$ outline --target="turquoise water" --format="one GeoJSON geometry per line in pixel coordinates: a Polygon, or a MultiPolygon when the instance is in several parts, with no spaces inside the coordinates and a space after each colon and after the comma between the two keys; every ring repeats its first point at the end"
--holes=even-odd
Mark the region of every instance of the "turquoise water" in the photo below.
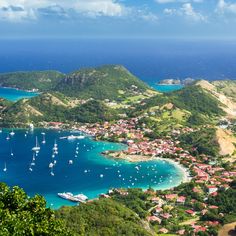
{"type": "Polygon", "coordinates": [[[57,208],[63,205],[73,205],[74,203],[68,201],[57,197],[57,193],[67,191],[71,192],[75,194],[82,193],[91,198],[97,197],[100,193],[104,193],[109,189],[113,187],[136,187],[147,188],[150,186],[159,189],[169,188],[179,184],[182,180],[183,174],[178,167],[171,163],[162,160],[139,163],[131,163],[124,161],[118,161],[106,158],[100,154],[104,150],[120,150],[126,148],[126,145],[104,142],[97,142],[88,137],[84,139],[71,141],[59,138],[72,134],[66,131],[42,130],[38,129],[33,132],[27,132],[24,130],[15,130],[15,136],[10,136],[10,140],[5,139],[8,135],[9,131],[5,130],[0,134],[0,181],[5,182],[11,186],[17,185],[23,188],[31,196],[38,193],[44,196],[51,207],[57,208]],[[35,161],[35,165],[31,166],[33,171],[28,170],[32,161],[32,148],[35,144],[36,135],[37,136],[41,149],[35,161]],[[54,157],[57,162],[53,169],[54,177],[50,173],[49,163],[52,161],[52,149],[55,139],[58,145],[59,154],[54,157]],[[41,132],[45,132],[46,143],[42,145],[42,136],[41,132]],[[78,157],[75,157],[75,153],[78,144],[78,157]],[[8,171],[4,172],[5,163],[8,171]],[[73,164],[69,164],[69,160],[73,160],[73,164]]]}
{"type": "Polygon", "coordinates": [[[38,93],[25,91],[12,88],[6,88],[0,87],[0,98],[4,98],[11,101],[15,101],[19,100],[23,98],[30,98],[38,95],[38,93]]]}
{"type": "Polygon", "coordinates": [[[158,91],[164,93],[170,92],[182,89],[184,86],[185,85],[159,85],[155,83],[152,83],[149,85],[158,91]]]}

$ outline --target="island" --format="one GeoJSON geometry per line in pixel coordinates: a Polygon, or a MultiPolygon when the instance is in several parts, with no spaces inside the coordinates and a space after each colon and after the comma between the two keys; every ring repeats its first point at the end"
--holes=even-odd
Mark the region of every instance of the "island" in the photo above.
{"type": "Polygon", "coordinates": [[[158,82],[156,83],[159,85],[189,85],[194,83],[195,81],[195,79],[191,78],[186,78],[181,80],[179,79],[167,79],[161,80],[158,82]]]}
{"type": "MultiPolygon", "coordinates": [[[[65,206],[57,210],[47,209],[44,198],[37,196],[28,199],[24,191],[17,187],[9,188],[4,184],[0,185],[1,196],[0,201],[0,211],[7,213],[1,220],[6,226],[8,234],[12,234],[12,224],[9,218],[18,222],[19,230],[24,230],[37,232],[55,232],[54,235],[62,235],[66,232],[70,235],[155,235],[217,235],[224,226],[229,224],[234,227],[236,219],[236,116],[236,81],[215,81],[197,80],[180,90],[165,94],[156,91],[133,75],[125,67],[118,65],[107,65],[101,67],[78,70],[67,75],[60,73],[51,77],[46,71],[47,79],[41,73],[37,81],[26,89],[38,89],[40,94],[34,98],[24,99],[14,102],[10,102],[4,99],[0,99],[0,108],[1,116],[0,123],[2,127],[28,127],[30,123],[37,127],[77,130],[91,136],[96,140],[123,143],[127,145],[127,149],[119,151],[109,151],[102,153],[109,158],[121,159],[131,162],[137,163],[153,160],[171,161],[178,165],[183,175],[181,184],[170,189],[157,190],[150,185],[149,189],[123,188],[111,188],[106,193],[102,193],[98,199],[92,199],[75,207],[65,206]],[[34,229],[32,225],[21,221],[25,216],[17,209],[23,209],[27,214],[28,219],[38,223],[39,228],[34,229]],[[44,79],[44,85],[39,83],[42,79],[42,75],[44,79]],[[8,203],[9,195],[13,201],[8,203]]],[[[27,87],[17,80],[17,76],[10,74],[0,75],[0,83],[6,86],[21,88],[27,87]]]]}

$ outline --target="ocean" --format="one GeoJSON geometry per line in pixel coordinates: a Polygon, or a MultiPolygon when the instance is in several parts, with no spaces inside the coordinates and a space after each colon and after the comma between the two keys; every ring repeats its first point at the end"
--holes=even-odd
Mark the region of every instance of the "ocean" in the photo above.
{"type": "MultiPolygon", "coordinates": [[[[14,130],[15,134],[7,140],[10,130],[4,129],[0,136],[0,181],[6,183],[11,186],[17,185],[23,188],[31,197],[35,194],[41,194],[46,198],[48,205],[53,208],[57,208],[63,205],[76,205],[73,203],[58,197],[56,193],[63,192],[71,192],[75,194],[82,193],[86,195],[91,199],[97,197],[101,193],[106,193],[110,188],[117,187],[131,187],[148,188],[149,186],[158,189],[166,189],[180,184],[183,179],[183,173],[179,167],[174,164],[161,160],[139,163],[131,163],[120,160],[109,159],[101,155],[101,152],[107,150],[119,150],[126,149],[126,145],[106,142],[95,141],[89,137],[79,140],[60,139],[74,133],[67,131],[46,130],[38,129],[30,132],[22,129],[14,130]],[[32,149],[36,144],[36,136],[40,147],[40,153],[33,159],[33,153],[32,149]],[[58,148],[58,154],[54,158],[52,149],[56,141],[58,148]],[[56,159],[56,164],[52,170],[54,176],[51,175],[51,170],[48,165],[56,159]],[[43,136],[44,132],[46,143],[42,144],[43,136]],[[68,164],[71,159],[74,164],[68,164]],[[3,171],[6,166],[7,171],[3,171]],[[78,154],[75,153],[78,149],[78,154]]],[[[73,135],[79,135],[77,132],[73,135]]]]}
{"type": "Polygon", "coordinates": [[[24,70],[58,70],[67,73],[85,67],[92,67],[107,64],[121,64],[127,67],[133,73],[140,78],[149,83],[154,83],[162,79],[175,78],[183,79],[187,77],[207,79],[209,80],[222,79],[236,79],[236,41],[186,40],[143,39],[17,39],[0,39],[0,72],[6,72],[24,70]]]}

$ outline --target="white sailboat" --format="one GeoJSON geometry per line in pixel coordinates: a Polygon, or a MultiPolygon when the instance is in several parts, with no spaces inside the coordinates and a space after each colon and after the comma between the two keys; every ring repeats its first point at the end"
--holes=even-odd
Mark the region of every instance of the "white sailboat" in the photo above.
{"type": "Polygon", "coordinates": [[[55,141],[52,151],[53,149],[53,153],[54,152],[58,153],[58,146],[56,140],[55,141]]]}
{"type": "Polygon", "coordinates": [[[36,146],[32,148],[32,151],[39,152],[40,150],[40,146],[38,144],[38,140],[36,135],[36,146]]]}
{"type": "Polygon", "coordinates": [[[43,136],[42,144],[45,144],[46,142],[45,137],[45,133],[41,133],[43,136]]]}
{"type": "Polygon", "coordinates": [[[10,138],[9,133],[6,138],[6,140],[9,140],[10,138]]]}
{"type": "Polygon", "coordinates": [[[12,150],[11,150],[10,156],[11,155],[13,158],[14,154],[12,150]]]}
{"type": "Polygon", "coordinates": [[[5,163],[3,171],[6,172],[7,171],[6,162],[5,163]]]}
{"type": "Polygon", "coordinates": [[[50,175],[53,176],[55,175],[53,171],[53,166],[51,169],[50,175]]]}

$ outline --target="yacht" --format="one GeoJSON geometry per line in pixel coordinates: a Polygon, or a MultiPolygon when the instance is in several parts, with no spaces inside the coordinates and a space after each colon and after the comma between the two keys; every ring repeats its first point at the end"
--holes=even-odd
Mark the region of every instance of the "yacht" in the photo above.
{"type": "Polygon", "coordinates": [[[11,136],[14,136],[15,134],[13,130],[9,133],[11,136]]]}
{"type": "Polygon", "coordinates": [[[36,146],[32,148],[32,151],[39,152],[40,150],[40,146],[38,144],[38,139],[36,135],[36,146]]]}
{"type": "Polygon", "coordinates": [[[81,203],[87,202],[85,201],[89,198],[83,194],[73,195],[73,194],[69,192],[64,192],[66,193],[58,193],[58,196],[64,199],[69,200],[75,202],[83,202],[81,203]]]}

